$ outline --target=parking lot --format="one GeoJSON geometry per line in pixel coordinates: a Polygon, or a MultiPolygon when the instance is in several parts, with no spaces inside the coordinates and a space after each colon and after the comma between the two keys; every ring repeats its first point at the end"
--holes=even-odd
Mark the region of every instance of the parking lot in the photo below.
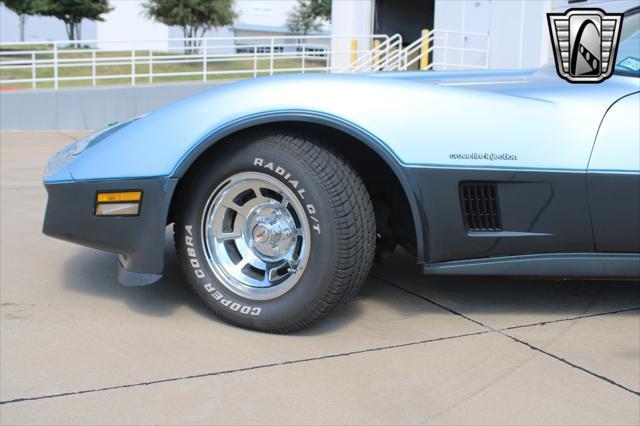
{"type": "Polygon", "coordinates": [[[182,281],[171,240],[167,239],[165,276],[158,284],[140,288],[126,288],[116,283],[116,256],[45,237],[40,230],[47,196],[40,182],[46,161],[56,150],[82,134],[69,132],[1,133],[1,266],[0,419],[2,424],[329,424],[640,424],[640,282],[554,281],[466,277],[423,277],[411,257],[401,252],[375,268],[357,299],[312,328],[293,335],[270,335],[244,330],[222,323],[205,309],[182,281]]]}

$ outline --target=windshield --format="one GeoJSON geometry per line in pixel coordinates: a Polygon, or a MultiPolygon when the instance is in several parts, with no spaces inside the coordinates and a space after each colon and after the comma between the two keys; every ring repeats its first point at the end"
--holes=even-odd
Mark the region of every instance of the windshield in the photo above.
{"type": "Polygon", "coordinates": [[[636,8],[624,15],[622,24],[619,48],[618,46],[617,60],[614,71],[617,75],[640,76],[640,8],[636,8]]]}

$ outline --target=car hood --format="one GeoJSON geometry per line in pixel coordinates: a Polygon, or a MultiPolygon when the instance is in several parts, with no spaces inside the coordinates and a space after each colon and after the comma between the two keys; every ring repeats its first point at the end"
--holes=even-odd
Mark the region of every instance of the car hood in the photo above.
{"type": "Polygon", "coordinates": [[[475,71],[397,72],[370,74],[373,78],[388,78],[419,83],[452,88],[486,92],[540,101],[557,102],[575,95],[597,98],[610,103],[629,93],[640,89],[640,80],[636,78],[610,80],[600,84],[577,84],[569,83],[559,77],[553,65],[549,64],[547,66],[537,69],[511,70],[485,70],[475,71]]]}

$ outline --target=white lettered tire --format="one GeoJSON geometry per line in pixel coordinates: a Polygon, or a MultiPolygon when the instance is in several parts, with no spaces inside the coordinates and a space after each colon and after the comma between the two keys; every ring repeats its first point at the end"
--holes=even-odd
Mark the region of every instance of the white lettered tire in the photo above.
{"type": "Polygon", "coordinates": [[[185,177],[179,187],[175,226],[175,241],[179,260],[187,281],[199,296],[214,313],[225,320],[244,327],[271,332],[291,332],[307,326],[343,304],[354,295],[367,277],[374,255],[376,229],[373,208],[364,183],[346,160],[311,136],[270,131],[266,132],[246,132],[225,143],[225,148],[203,158],[185,177]]]}

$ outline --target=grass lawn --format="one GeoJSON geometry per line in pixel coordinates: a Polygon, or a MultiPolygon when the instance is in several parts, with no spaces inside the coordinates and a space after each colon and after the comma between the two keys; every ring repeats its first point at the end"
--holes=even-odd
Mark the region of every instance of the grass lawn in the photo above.
{"type": "MultiPolygon", "coordinates": [[[[131,51],[122,51],[96,52],[96,73],[97,79],[93,82],[91,62],[82,63],[77,60],[91,60],[93,53],[75,49],[60,49],[58,55],[58,78],[77,78],[69,81],[59,80],[59,88],[132,84],[131,51]]],[[[174,52],[152,52],[153,64],[149,63],[150,50],[139,50],[134,53],[136,58],[135,75],[135,85],[163,82],[178,82],[203,81],[203,71],[205,64],[202,59],[174,52]],[[162,74],[180,73],[183,75],[167,76],[157,76],[162,74]],[[147,76],[152,68],[154,77],[147,76]],[[175,60],[185,61],[176,64],[175,60]]],[[[11,82],[10,80],[32,79],[34,74],[36,78],[52,78],[54,74],[53,64],[48,62],[53,60],[53,53],[39,53],[34,49],[24,51],[30,47],[20,45],[21,49],[13,49],[3,48],[3,52],[11,51],[11,54],[0,55],[0,80],[6,81],[0,85],[0,89],[23,88],[32,88],[32,82],[11,82]],[[2,64],[11,61],[23,61],[27,67],[16,69],[6,68],[12,66],[2,64]],[[33,70],[31,66],[32,54],[39,61],[46,61],[33,70]]],[[[254,62],[252,57],[225,57],[209,58],[206,64],[207,80],[243,78],[253,77],[255,68],[257,76],[269,74],[270,62],[269,57],[263,57],[254,62]]],[[[300,71],[283,71],[292,68],[299,69],[302,65],[302,58],[279,58],[276,53],[273,64],[275,73],[296,72],[300,71]]],[[[327,66],[328,59],[310,53],[305,59],[305,68],[318,68],[327,66]]],[[[36,83],[36,89],[50,89],[54,87],[53,81],[40,81],[36,83]]]]}

